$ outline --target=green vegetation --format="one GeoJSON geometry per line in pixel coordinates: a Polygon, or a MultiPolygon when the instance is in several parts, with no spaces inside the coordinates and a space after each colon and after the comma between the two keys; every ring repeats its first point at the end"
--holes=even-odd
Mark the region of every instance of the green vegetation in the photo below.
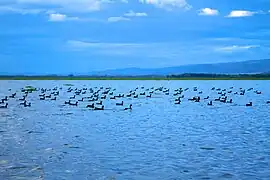
{"type": "MultiPolygon", "coordinates": [[[[270,80],[270,74],[238,74],[234,75],[220,74],[194,74],[189,74],[174,75],[166,76],[116,76],[118,77],[112,76],[0,76],[0,80],[270,80]]],[[[64,84],[67,86],[74,86],[71,84],[64,84]]]]}

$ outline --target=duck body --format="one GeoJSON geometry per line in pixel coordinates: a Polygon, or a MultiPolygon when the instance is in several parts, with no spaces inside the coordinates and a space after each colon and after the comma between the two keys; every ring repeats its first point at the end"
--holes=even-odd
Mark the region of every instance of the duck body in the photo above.
{"type": "Polygon", "coordinates": [[[132,110],[132,104],[129,104],[131,105],[123,110],[132,110]]]}
{"type": "Polygon", "coordinates": [[[124,102],[123,101],[120,103],[116,103],[117,106],[123,106],[124,102]]]}
{"type": "Polygon", "coordinates": [[[31,103],[26,104],[25,102],[24,107],[31,107],[31,103]]]}
{"type": "Polygon", "coordinates": [[[71,103],[70,101],[69,105],[73,106],[77,106],[78,105],[78,101],[74,102],[76,103],[71,103]]]}
{"type": "Polygon", "coordinates": [[[8,103],[6,103],[5,106],[0,106],[1,109],[5,109],[8,108],[8,103]]]}
{"type": "Polygon", "coordinates": [[[177,100],[179,101],[175,101],[175,104],[181,104],[181,100],[177,100]]]}
{"type": "Polygon", "coordinates": [[[86,108],[95,108],[94,103],[90,104],[92,105],[87,105],[86,108]]]}
{"type": "Polygon", "coordinates": [[[253,106],[253,104],[254,103],[250,102],[245,105],[248,107],[253,106]]]}
{"type": "Polygon", "coordinates": [[[104,105],[101,107],[94,107],[94,110],[104,110],[104,105]]]}
{"type": "Polygon", "coordinates": [[[96,103],[98,105],[102,105],[104,103],[101,101],[96,103]]]}

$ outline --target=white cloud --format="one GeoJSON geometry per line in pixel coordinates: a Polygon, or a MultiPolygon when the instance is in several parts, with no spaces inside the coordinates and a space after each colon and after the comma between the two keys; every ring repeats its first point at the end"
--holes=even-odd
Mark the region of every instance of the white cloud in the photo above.
{"type": "Polygon", "coordinates": [[[210,16],[214,16],[219,14],[219,11],[215,9],[208,8],[204,8],[199,10],[199,15],[210,16]]]}
{"type": "Polygon", "coordinates": [[[248,45],[242,46],[238,45],[234,45],[232,46],[220,47],[215,49],[216,51],[225,52],[230,52],[239,51],[246,50],[254,48],[258,48],[260,46],[256,45],[248,45]]]}
{"type": "Polygon", "coordinates": [[[106,20],[108,20],[108,22],[112,22],[125,21],[129,21],[130,19],[125,17],[119,16],[115,17],[110,17],[106,20]]]}
{"type": "Polygon", "coordinates": [[[124,14],[124,16],[131,17],[139,17],[148,16],[147,13],[141,12],[135,12],[131,10],[130,11],[124,14]]]}
{"type": "Polygon", "coordinates": [[[64,21],[78,21],[81,20],[77,17],[70,17],[64,14],[56,13],[52,13],[50,14],[49,15],[49,21],[59,22],[64,21]]]}
{"type": "Polygon", "coordinates": [[[163,8],[168,10],[172,10],[172,8],[179,8],[190,9],[191,7],[192,6],[188,4],[186,0],[139,0],[139,2],[146,4],[150,4],[155,6],[159,8],[163,8]]]}
{"type": "Polygon", "coordinates": [[[132,47],[145,47],[144,44],[136,43],[110,43],[102,42],[104,43],[98,42],[94,42],[82,41],[74,40],[71,40],[67,41],[68,46],[75,48],[115,48],[132,47]]]}
{"type": "Polygon", "coordinates": [[[258,12],[247,11],[245,10],[233,10],[234,11],[231,11],[229,15],[226,16],[228,17],[232,17],[230,18],[239,17],[247,17],[252,16],[258,12]]]}
{"type": "Polygon", "coordinates": [[[38,14],[46,10],[40,9],[29,9],[17,7],[15,6],[16,7],[8,6],[0,6],[0,13],[2,12],[6,13],[7,12],[15,13],[24,14],[38,14]]]}
{"type": "Polygon", "coordinates": [[[49,21],[65,21],[67,18],[67,16],[63,14],[55,13],[57,14],[50,14],[49,17],[49,21]]]}

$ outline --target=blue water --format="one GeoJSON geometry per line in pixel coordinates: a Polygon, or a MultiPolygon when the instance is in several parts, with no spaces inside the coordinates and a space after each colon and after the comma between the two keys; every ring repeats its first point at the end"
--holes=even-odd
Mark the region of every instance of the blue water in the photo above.
{"type": "Polygon", "coordinates": [[[240,180],[270,179],[270,105],[265,102],[270,99],[270,81],[0,81],[0,99],[27,85],[43,88],[63,87],[59,99],[55,101],[39,101],[37,92],[30,94],[28,100],[32,103],[32,107],[28,108],[21,107],[18,100],[9,100],[9,109],[0,109],[0,180],[16,179],[81,180],[109,179],[126,180],[167,180],[200,179],[233,179],[240,180]],[[65,83],[70,83],[78,88],[100,86],[116,88],[118,93],[125,93],[134,88],[143,86],[147,88],[164,86],[171,89],[171,94],[167,96],[161,93],[155,93],[152,98],[141,97],[136,99],[105,100],[105,111],[93,111],[85,108],[88,102],[80,102],[78,107],[63,106],[63,102],[68,99],[65,83]],[[202,97],[209,96],[213,99],[218,97],[217,91],[211,91],[211,87],[228,88],[234,86],[233,92],[238,91],[240,87],[247,89],[252,87],[263,92],[260,96],[252,90],[243,96],[231,94],[228,98],[233,98],[233,104],[213,102],[213,106],[207,106],[208,100],[203,100],[199,103],[190,102],[186,99],[199,94],[192,90],[194,86],[198,86],[198,91],[203,91],[202,97]],[[174,105],[173,89],[190,87],[190,90],[184,92],[185,97],[180,105],[174,105]],[[124,100],[125,107],[116,107],[115,103],[124,100]],[[123,111],[130,103],[134,104],[132,111],[123,111]],[[251,101],[255,104],[251,108],[244,105],[251,101]],[[11,88],[11,93],[7,90],[11,88]]]}

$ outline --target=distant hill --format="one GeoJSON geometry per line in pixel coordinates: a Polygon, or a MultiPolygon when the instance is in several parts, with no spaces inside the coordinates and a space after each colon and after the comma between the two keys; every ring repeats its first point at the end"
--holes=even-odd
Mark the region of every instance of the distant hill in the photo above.
{"type": "Polygon", "coordinates": [[[167,75],[171,75],[189,73],[195,73],[218,74],[246,74],[265,73],[269,73],[270,71],[270,59],[264,59],[262,60],[253,60],[238,62],[217,63],[215,64],[205,64],[187,65],[172,67],[158,68],[152,69],[148,68],[134,68],[116,69],[108,70],[97,72],[93,72],[89,75],[108,76],[133,76],[156,75],[162,76],[167,75]]]}

